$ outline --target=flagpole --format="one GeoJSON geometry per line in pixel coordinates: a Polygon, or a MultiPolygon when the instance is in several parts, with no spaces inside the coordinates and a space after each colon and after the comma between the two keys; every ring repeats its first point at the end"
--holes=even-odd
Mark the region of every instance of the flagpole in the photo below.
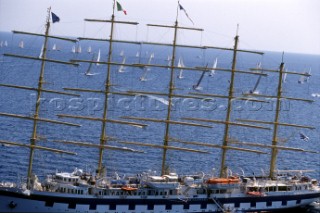
{"type": "Polygon", "coordinates": [[[115,8],[115,0],[113,0],[113,13],[112,13],[114,16],[115,8]]]}
{"type": "Polygon", "coordinates": [[[178,21],[178,17],[179,9],[179,0],[178,1],[177,9],[176,16],[176,23],[178,21]]]}

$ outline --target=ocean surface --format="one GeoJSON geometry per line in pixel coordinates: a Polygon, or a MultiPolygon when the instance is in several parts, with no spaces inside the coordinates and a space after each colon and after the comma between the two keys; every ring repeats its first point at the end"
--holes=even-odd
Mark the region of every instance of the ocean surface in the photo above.
{"type": "MultiPolygon", "coordinates": [[[[320,55],[313,55],[290,53],[266,52],[263,56],[255,54],[239,52],[237,60],[237,70],[249,70],[261,63],[263,68],[278,70],[282,59],[285,64],[285,70],[289,72],[309,72],[312,76],[308,79],[303,79],[297,75],[287,75],[283,84],[283,96],[312,100],[313,103],[283,99],[280,112],[280,122],[311,126],[315,129],[280,126],[277,137],[281,146],[300,148],[311,152],[304,152],[285,150],[280,150],[277,159],[277,170],[307,170],[310,177],[320,179],[320,154],[312,152],[320,152],[319,136],[320,122],[320,55]],[[306,135],[310,140],[301,140],[300,133],[306,135]]],[[[101,121],[66,118],[58,118],[59,114],[77,115],[98,118],[103,116],[104,94],[100,93],[68,91],[81,97],[46,93],[42,93],[40,117],[78,124],[82,127],[75,127],[38,121],[38,136],[37,145],[78,153],[75,155],[62,154],[39,150],[35,152],[33,172],[43,179],[48,174],[57,171],[73,171],[76,167],[91,172],[95,172],[98,160],[98,149],[55,142],[59,140],[76,141],[96,144],[100,144],[101,121]]],[[[121,175],[134,174],[150,170],[157,171],[160,175],[163,150],[158,148],[119,143],[125,141],[162,145],[165,133],[165,124],[161,122],[148,122],[124,119],[123,116],[163,119],[167,118],[168,97],[159,95],[129,95],[109,94],[107,118],[117,120],[124,120],[147,124],[144,129],[121,124],[107,123],[106,135],[117,139],[108,139],[108,145],[126,147],[141,151],[136,153],[111,150],[105,150],[103,162],[109,176],[116,172],[121,175]]],[[[216,120],[225,120],[226,114],[227,99],[223,98],[204,97],[200,99],[175,97],[172,104],[171,119],[202,124],[208,127],[170,124],[169,129],[169,136],[178,140],[218,145],[223,144],[224,124],[195,121],[188,121],[182,118],[198,118],[216,120]]],[[[0,40],[7,40],[9,46],[0,48],[0,84],[8,84],[37,88],[41,61],[7,57],[2,54],[7,53],[39,57],[43,38],[0,33],[0,40]],[[24,39],[24,49],[19,48],[18,43],[24,39]]],[[[95,74],[88,76],[84,74],[89,66],[88,62],[76,66],[52,63],[45,64],[44,89],[63,91],[63,88],[83,88],[101,91],[105,89],[107,65],[92,64],[90,72],[95,74]]],[[[171,71],[165,68],[149,67],[149,69],[141,68],[125,67],[123,72],[119,72],[120,66],[112,66],[110,76],[112,92],[142,91],[168,94],[171,71]],[[146,81],[138,80],[145,74],[146,81]]],[[[173,150],[167,150],[167,165],[170,170],[182,174],[203,172],[207,174],[219,174],[221,150],[211,147],[175,142],[171,140],[168,145],[199,150],[209,152],[205,154],[173,150]]],[[[203,72],[184,70],[182,79],[177,78],[181,70],[177,69],[174,73],[175,94],[188,95],[194,92],[227,96],[230,83],[230,72],[216,70],[212,77],[205,74],[200,84],[201,90],[194,90],[193,86],[197,83],[203,72]]],[[[252,175],[268,174],[271,149],[267,148],[230,144],[232,146],[262,151],[266,154],[228,150],[226,164],[233,173],[252,175]]],[[[168,65],[167,57],[172,55],[172,47],[163,46],[124,44],[114,43],[112,60],[121,63],[124,56],[127,63],[148,63],[152,54],[151,64],[168,65]]],[[[25,180],[30,149],[16,146],[0,145],[0,181],[9,181],[20,182],[25,180]]],[[[68,61],[72,59],[95,60],[100,49],[102,61],[107,61],[108,44],[103,42],[81,41],[82,53],[71,53],[73,43],[59,40],[50,39],[47,57],[52,59],[68,61]],[[55,44],[60,51],[54,51],[50,48],[55,44]],[[86,52],[91,45],[92,53],[86,52]]],[[[181,57],[186,67],[211,67],[217,57],[217,68],[231,69],[232,52],[220,50],[183,48],[177,48],[176,65],[181,57]]],[[[0,112],[30,116],[34,114],[36,95],[35,91],[0,86],[0,112]]],[[[236,99],[232,101],[231,122],[240,119],[275,121],[275,98],[266,98],[263,103],[236,99]]],[[[29,144],[34,122],[29,120],[0,116],[0,140],[29,144]]],[[[266,130],[231,125],[229,131],[229,140],[271,145],[273,131],[272,126],[265,124],[254,124],[272,129],[266,130]]],[[[252,90],[259,77],[255,75],[237,73],[235,76],[234,95],[240,97],[252,90]]],[[[261,94],[275,96],[277,92],[278,73],[268,73],[267,77],[261,77],[257,90],[261,94]]]]}

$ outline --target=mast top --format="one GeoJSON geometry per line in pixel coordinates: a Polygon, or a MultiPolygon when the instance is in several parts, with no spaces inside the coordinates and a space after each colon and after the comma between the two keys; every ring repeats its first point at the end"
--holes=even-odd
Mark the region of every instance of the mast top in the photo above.
{"type": "Polygon", "coordinates": [[[238,22],[236,32],[236,36],[239,36],[238,32],[239,34],[239,24],[238,22]]]}
{"type": "Polygon", "coordinates": [[[47,9],[47,11],[48,13],[46,22],[49,23],[50,22],[50,18],[51,6],[47,9]]]}

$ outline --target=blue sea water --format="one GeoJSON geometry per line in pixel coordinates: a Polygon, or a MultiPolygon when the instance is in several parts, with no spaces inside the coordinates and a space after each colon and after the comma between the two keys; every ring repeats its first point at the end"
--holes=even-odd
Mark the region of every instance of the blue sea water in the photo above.
{"type": "MultiPolygon", "coordinates": [[[[80,97],[42,93],[40,117],[80,124],[81,128],[40,122],[37,132],[41,139],[37,141],[38,145],[76,152],[76,156],[36,150],[33,171],[42,178],[47,174],[58,171],[72,171],[75,167],[94,172],[97,166],[98,156],[98,149],[58,143],[53,140],[79,141],[98,144],[101,132],[101,122],[57,117],[58,114],[70,114],[100,118],[103,113],[104,95],[100,93],[72,92],[81,95],[80,97]]],[[[308,82],[298,83],[299,75],[287,75],[283,88],[283,96],[314,100],[313,103],[290,100],[282,101],[280,121],[290,123],[313,126],[314,130],[280,126],[278,135],[279,145],[320,152],[319,140],[320,118],[319,110],[320,98],[320,55],[313,55],[285,53],[283,59],[287,71],[296,72],[312,72],[308,82]],[[309,137],[309,141],[300,140],[299,133],[303,133],[309,137]]],[[[147,122],[147,128],[140,128],[112,123],[108,123],[106,132],[108,136],[119,139],[107,141],[109,145],[122,146],[144,151],[146,153],[134,153],[110,150],[105,150],[103,161],[107,169],[107,173],[134,174],[149,170],[161,171],[162,149],[122,144],[118,141],[132,141],[144,143],[162,145],[166,127],[163,123],[147,122]]],[[[3,52],[39,57],[42,39],[38,38],[1,33],[0,40],[8,40],[9,46],[0,48],[0,84],[8,84],[37,87],[41,61],[4,57],[3,52]],[[16,46],[22,38],[25,43],[25,48],[21,49],[16,46]]],[[[50,63],[46,63],[44,78],[44,88],[62,91],[64,87],[75,88],[87,88],[104,91],[106,78],[107,65],[93,65],[91,72],[98,75],[88,76],[84,75],[90,64],[80,63],[79,67],[50,63]]],[[[211,147],[185,144],[170,141],[168,145],[207,151],[209,154],[167,150],[167,162],[170,169],[180,174],[204,172],[217,174],[220,167],[221,150],[211,147]]],[[[111,70],[112,92],[140,91],[168,93],[170,77],[170,71],[164,68],[151,68],[147,73],[147,81],[139,81],[145,69],[126,67],[124,72],[118,72],[119,66],[113,66],[111,70]]],[[[167,97],[125,96],[110,93],[108,105],[108,118],[122,120],[121,116],[128,116],[167,119],[167,97]]],[[[174,98],[171,115],[172,121],[190,117],[217,120],[225,120],[227,100],[222,98],[174,98]]],[[[234,145],[233,146],[263,151],[269,154],[259,154],[229,150],[227,154],[227,165],[234,173],[257,174],[268,173],[271,149],[234,145]]],[[[118,54],[123,50],[126,57],[126,63],[147,63],[152,52],[155,56],[151,64],[167,65],[167,55],[171,55],[172,47],[146,45],[120,44],[114,43],[113,61],[121,62],[123,57],[118,54]],[[140,58],[135,56],[137,51],[141,52],[140,58]]],[[[26,176],[29,153],[29,148],[10,146],[0,146],[0,179],[7,181],[19,181],[26,176]]],[[[209,144],[222,145],[224,126],[220,124],[195,122],[207,125],[212,128],[170,124],[170,137],[185,141],[199,142],[209,144]]],[[[0,87],[0,112],[33,116],[35,107],[36,91],[0,87]]],[[[186,48],[177,48],[177,58],[183,58],[186,67],[211,66],[217,57],[219,68],[231,68],[232,52],[217,50],[206,50],[186,48]]],[[[313,170],[307,173],[311,177],[320,179],[320,154],[279,150],[277,169],[313,170]]],[[[82,53],[78,54],[71,53],[72,44],[64,41],[50,40],[49,47],[56,43],[60,51],[49,51],[47,57],[54,59],[67,61],[77,59],[92,60],[92,54],[101,50],[101,61],[107,61],[108,43],[81,41],[82,53]],[[91,44],[93,53],[87,53],[86,48],[91,44]]],[[[264,103],[236,100],[232,102],[231,120],[244,119],[252,119],[268,121],[274,121],[275,113],[275,99],[266,99],[264,103]]],[[[0,135],[1,140],[29,144],[33,121],[1,116],[0,135]]],[[[244,70],[255,67],[257,63],[262,62],[262,67],[277,70],[282,60],[282,53],[266,52],[263,56],[246,53],[238,53],[237,69],[244,70]]],[[[271,145],[273,131],[235,126],[231,126],[229,136],[233,140],[271,145]]],[[[201,93],[217,94],[227,96],[230,78],[230,73],[217,70],[212,78],[206,75],[200,85],[203,89],[201,93]]],[[[191,92],[198,92],[192,89],[202,74],[198,71],[183,70],[184,79],[178,79],[179,69],[174,74],[175,94],[187,95],[191,92]]],[[[237,73],[234,92],[235,96],[241,96],[254,87],[259,76],[237,73]]],[[[277,73],[268,73],[268,77],[262,77],[258,88],[259,94],[276,95],[278,79],[277,73]]]]}

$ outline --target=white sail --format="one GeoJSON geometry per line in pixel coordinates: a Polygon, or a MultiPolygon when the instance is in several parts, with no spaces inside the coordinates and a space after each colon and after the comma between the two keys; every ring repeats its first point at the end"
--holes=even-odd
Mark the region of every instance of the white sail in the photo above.
{"type": "MultiPolygon", "coordinates": [[[[310,77],[309,75],[307,78],[306,76],[306,82],[308,82],[310,77]]],[[[308,74],[311,75],[311,68],[310,66],[308,74]]]]}
{"type": "Polygon", "coordinates": [[[40,58],[44,57],[43,56],[44,49],[44,45],[42,45],[39,57],[40,58]]]}
{"type": "Polygon", "coordinates": [[[180,79],[184,78],[183,75],[183,69],[182,69],[184,66],[183,60],[180,56],[177,67],[181,68],[178,76],[176,76],[180,79]]]}
{"type": "MultiPolygon", "coordinates": [[[[124,72],[125,70],[125,69],[124,65],[121,65],[119,68],[118,72],[124,72]]],[[[121,64],[125,64],[126,58],[124,55],[122,62],[123,63],[121,64]]]]}
{"type": "Polygon", "coordinates": [[[212,69],[209,75],[209,76],[213,76],[215,73],[215,71],[217,67],[217,58],[215,58],[215,61],[214,61],[212,69]]]}
{"type": "Polygon", "coordinates": [[[151,61],[154,57],[154,53],[151,53],[148,63],[149,64],[151,64],[151,61]]]}
{"type": "Polygon", "coordinates": [[[22,39],[19,44],[20,49],[21,48],[24,48],[24,41],[22,39]]]}
{"type": "MultiPolygon", "coordinates": [[[[171,66],[172,57],[170,57],[169,54],[166,60],[168,61],[168,66],[171,66]]],[[[170,70],[170,68],[167,69],[170,70]]]]}
{"type": "MultiPolygon", "coordinates": [[[[282,82],[285,83],[286,83],[287,73],[284,73],[282,77],[282,82]]],[[[287,69],[285,69],[285,72],[287,72],[287,69]]]]}
{"type": "Polygon", "coordinates": [[[97,58],[96,63],[97,61],[96,65],[98,66],[100,64],[97,62],[101,62],[100,61],[100,49],[99,49],[97,58]]]}

